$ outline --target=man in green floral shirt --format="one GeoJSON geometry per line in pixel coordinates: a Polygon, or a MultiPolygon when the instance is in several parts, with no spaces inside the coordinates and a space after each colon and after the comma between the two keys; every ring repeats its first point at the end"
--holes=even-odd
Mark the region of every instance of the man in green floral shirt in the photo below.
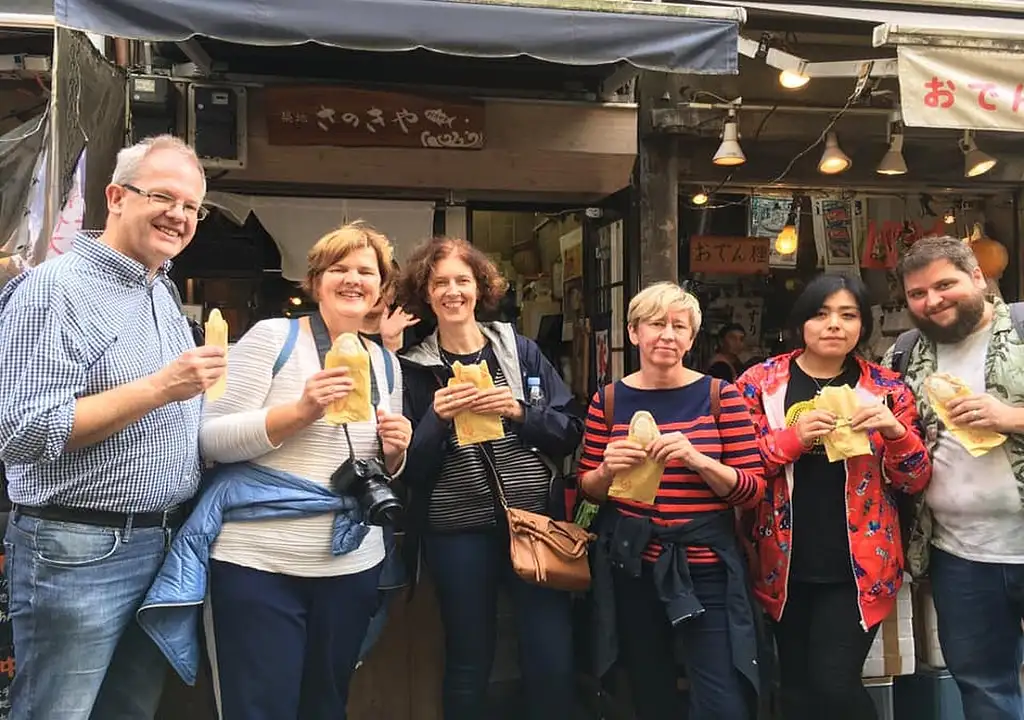
{"type": "MultiPolygon", "coordinates": [[[[1022,720],[1024,712],[1019,673],[1022,661],[1024,606],[1024,341],[1014,328],[1009,307],[998,298],[986,298],[986,282],[970,247],[957,238],[943,237],[916,241],[901,261],[900,269],[910,316],[922,335],[910,352],[905,378],[916,397],[926,440],[933,455],[933,476],[919,509],[908,557],[911,571],[918,576],[927,571],[931,577],[942,653],[961,691],[966,718],[990,720],[1022,720]],[[962,427],[995,431],[1007,435],[1006,443],[975,458],[941,423],[922,388],[925,379],[937,371],[958,377],[969,386],[973,394],[948,402],[950,422],[962,427]]],[[[891,364],[892,349],[884,362],[891,364]]]]}

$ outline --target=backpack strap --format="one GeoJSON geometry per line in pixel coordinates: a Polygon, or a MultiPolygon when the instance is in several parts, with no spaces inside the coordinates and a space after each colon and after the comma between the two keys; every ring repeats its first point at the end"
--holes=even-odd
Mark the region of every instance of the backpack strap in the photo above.
{"type": "Polygon", "coordinates": [[[1011,321],[1020,341],[1024,341],[1024,302],[1013,302],[1009,306],[1011,321]]]}
{"type": "Polygon", "coordinates": [[[897,372],[901,375],[905,375],[910,360],[910,356],[920,337],[920,332],[916,329],[911,329],[900,334],[894,344],[891,362],[891,369],[897,372]]]}
{"type": "Polygon", "coordinates": [[[384,366],[387,390],[389,396],[394,392],[395,382],[395,375],[392,355],[391,351],[382,345],[381,344],[384,366]]]}
{"type": "Polygon", "coordinates": [[[722,379],[712,377],[710,385],[710,402],[711,414],[717,425],[720,416],[721,408],[721,391],[722,379]]]}
{"type": "Polygon", "coordinates": [[[289,327],[287,337],[276,359],[272,369],[272,378],[277,376],[290,357],[294,349],[298,335],[299,329],[299,322],[298,318],[290,318],[289,327]]]}
{"type": "Polygon", "coordinates": [[[614,426],[614,393],[615,383],[610,383],[604,387],[604,400],[603,409],[606,426],[609,433],[610,434],[614,426]]]}

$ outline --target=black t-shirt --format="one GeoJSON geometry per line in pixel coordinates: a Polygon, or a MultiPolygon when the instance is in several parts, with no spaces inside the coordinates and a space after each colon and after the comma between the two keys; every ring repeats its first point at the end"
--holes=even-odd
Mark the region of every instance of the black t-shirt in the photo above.
{"type": "MultiPolygon", "coordinates": [[[[794,485],[792,503],[792,524],[793,532],[790,579],[805,582],[844,582],[853,579],[846,515],[846,470],[843,461],[829,463],[823,444],[818,442],[794,463],[794,485]]],[[[824,387],[845,385],[855,387],[860,377],[860,367],[852,360],[838,377],[831,379],[815,379],[806,374],[793,360],[790,364],[790,378],[785,400],[787,427],[794,425],[804,410],[809,409],[809,403],[824,387]]]]}

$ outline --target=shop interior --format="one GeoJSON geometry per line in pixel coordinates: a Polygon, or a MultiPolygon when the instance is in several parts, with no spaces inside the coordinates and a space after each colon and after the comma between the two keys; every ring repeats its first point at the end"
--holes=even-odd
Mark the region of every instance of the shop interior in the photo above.
{"type": "MultiPolygon", "coordinates": [[[[435,232],[463,235],[492,259],[509,282],[509,293],[493,318],[515,323],[521,333],[533,339],[582,401],[599,386],[623,375],[628,361],[625,340],[626,272],[625,217],[601,208],[530,205],[470,204],[460,208],[409,201],[352,201],[320,199],[292,200],[316,204],[323,215],[336,210],[335,223],[364,218],[392,237],[400,265],[417,242],[435,232]],[[359,205],[375,208],[369,203],[414,204],[417,210],[415,221],[395,224],[393,212],[379,215],[359,213],[359,205]]],[[[233,343],[259,319],[308,313],[314,307],[297,285],[304,271],[304,254],[319,233],[294,233],[294,224],[279,223],[264,198],[243,215],[244,205],[225,200],[227,194],[213,193],[214,210],[200,226],[193,243],[177,258],[173,274],[180,287],[186,310],[198,319],[217,306],[229,324],[233,343]]]]}

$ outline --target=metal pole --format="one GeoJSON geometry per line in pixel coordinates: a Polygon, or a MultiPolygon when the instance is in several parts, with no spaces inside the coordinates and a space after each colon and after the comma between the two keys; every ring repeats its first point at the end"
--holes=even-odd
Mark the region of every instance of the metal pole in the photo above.
{"type": "Polygon", "coordinates": [[[58,27],[54,28],[54,38],[51,68],[51,78],[49,116],[49,131],[47,141],[47,166],[44,216],[40,236],[37,240],[31,256],[32,266],[38,265],[46,259],[52,236],[61,208],[62,167],[60,148],[61,144],[60,129],[63,110],[63,99],[60,87],[65,70],[61,41],[62,36],[67,30],[58,27]]]}

